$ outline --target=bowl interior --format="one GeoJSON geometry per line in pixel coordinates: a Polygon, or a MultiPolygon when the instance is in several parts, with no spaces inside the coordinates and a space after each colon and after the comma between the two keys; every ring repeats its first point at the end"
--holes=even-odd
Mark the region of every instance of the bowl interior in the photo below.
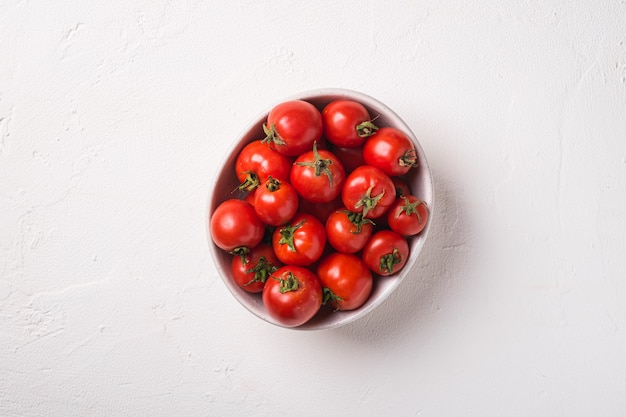
{"type": "MultiPolygon", "coordinates": [[[[421,145],[411,130],[400,117],[378,100],[359,92],[341,89],[323,89],[304,92],[284,99],[304,99],[316,106],[320,111],[330,102],[337,99],[351,99],[359,102],[367,108],[372,118],[377,117],[375,123],[380,127],[388,126],[402,129],[411,139],[415,145],[418,158],[418,166],[410,171],[405,178],[414,195],[427,202],[430,213],[428,224],[422,232],[409,240],[410,256],[404,268],[397,274],[387,277],[375,277],[372,292],[367,302],[358,309],[351,311],[335,311],[324,307],[313,319],[301,326],[293,328],[299,330],[318,330],[335,328],[346,324],[366,315],[386,299],[397,287],[403,279],[414,274],[412,270],[427,237],[434,209],[433,188],[431,173],[421,145]]],[[[270,323],[281,326],[270,317],[262,303],[261,295],[248,293],[237,285],[231,277],[230,265],[232,255],[221,250],[212,242],[208,226],[210,217],[217,206],[224,200],[239,196],[233,192],[239,184],[233,168],[238,154],[247,143],[264,137],[262,126],[266,120],[269,108],[247,127],[233,145],[223,160],[212,185],[209,197],[206,229],[209,246],[218,271],[225,284],[234,297],[247,309],[256,316],[270,323]]]]}

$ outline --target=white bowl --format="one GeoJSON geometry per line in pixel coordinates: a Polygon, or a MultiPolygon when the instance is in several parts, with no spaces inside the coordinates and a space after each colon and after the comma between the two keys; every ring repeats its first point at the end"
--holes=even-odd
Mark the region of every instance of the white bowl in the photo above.
{"type": "MultiPolygon", "coordinates": [[[[378,100],[362,93],[344,89],[330,88],[307,91],[286,98],[280,101],[299,99],[312,103],[321,111],[328,102],[339,99],[349,99],[357,101],[365,106],[378,127],[388,126],[398,128],[405,132],[414,143],[418,158],[418,166],[410,171],[405,178],[413,194],[427,203],[430,214],[428,222],[424,230],[418,235],[409,239],[410,255],[403,269],[396,274],[386,277],[374,276],[374,285],[370,296],[363,306],[353,311],[333,311],[329,308],[324,308],[312,319],[303,325],[289,328],[299,330],[316,330],[338,328],[370,313],[385,300],[412,271],[414,265],[422,249],[429,231],[434,207],[433,184],[428,162],[420,144],[411,130],[398,115],[378,100]]],[[[253,294],[245,291],[234,282],[231,275],[231,255],[218,248],[212,241],[209,229],[209,220],[214,210],[222,201],[233,197],[232,191],[239,185],[234,168],[237,155],[248,142],[264,138],[262,126],[272,108],[269,108],[248,125],[234,142],[224,159],[211,188],[207,205],[206,230],[210,250],[218,271],[225,285],[239,303],[259,318],[275,325],[284,327],[270,316],[263,305],[261,294],[253,294]]]]}

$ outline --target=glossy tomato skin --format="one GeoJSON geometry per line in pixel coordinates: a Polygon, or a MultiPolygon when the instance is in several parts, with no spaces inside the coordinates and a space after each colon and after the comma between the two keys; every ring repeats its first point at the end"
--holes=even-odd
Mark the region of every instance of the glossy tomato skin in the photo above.
{"type": "Polygon", "coordinates": [[[276,150],[283,155],[295,157],[311,149],[314,142],[319,141],[322,135],[323,129],[321,113],[315,106],[308,102],[301,100],[291,100],[276,105],[269,113],[264,129],[267,136],[264,142],[271,142],[276,150]]]}
{"type": "Polygon", "coordinates": [[[241,247],[252,248],[258,245],[264,236],[265,226],[257,216],[252,205],[242,200],[236,199],[228,199],[220,204],[214,211],[210,219],[210,230],[212,239],[215,244],[222,249],[229,252],[241,247]]]}
{"type": "Polygon", "coordinates": [[[343,203],[340,196],[333,200],[327,203],[312,203],[300,196],[299,211],[305,212],[314,216],[324,224],[331,213],[338,209],[343,208],[343,203]]]}
{"type": "Polygon", "coordinates": [[[387,213],[387,222],[390,228],[400,234],[407,236],[413,236],[418,234],[425,228],[429,216],[429,212],[425,202],[412,195],[399,197],[387,213]]]}
{"type": "Polygon", "coordinates": [[[314,216],[310,214],[302,212],[298,212],[294,216],[287,224],[277,227],[272,236],[272,245],[278,259],[285,265],[306,266],[310,265],[317,261],[323,253],[326,243],[326,234],[324,224],[314,216]]]}
{"type": "Polygon", "coordinates": [[[374,219],[383,215],[395,200],[395,188],[393,182],[390,177],[381,170],[372,166],[364,165],[357,168],[346,178],[342,192],[342,200],[346,208],[351,211],[358,212],[363,212],[364,217],[374,219]]]}
{"type": "Polygon", "coordinates": [[[315,144],[313,150],[304,153],[296,159],[291,169],[290,178],[291,183],[301,197],[310,202],[315,203],[328,203],[339,197],[345,178],[345,171],[341,162],[334,154],[327,150],[322,149],[318,150],[315,144]]]}
{"type": "Polygon", "coordinates": [[[278,269],[282,265],[274,253],[271,245],[262,243],[249,250],[249,252],[242,255],[233,255],[231,263],[231,269],[234,281],[244,290],[251,293],[258,293],[262,291],[266,282],[270,275],[278,269]]]}
{"type": "Polygon", "coordinates": [[[389,127],[385,127],[380,129],[366,141],[363,147],[363,156],[366,163],[382,170],[389,176],[398,176],[406,174],[411,168],[417,165],[417,156],[414,144],[404,132],[396,128],[389,127]]]}
{"type": "Polygon", "coordinates": [[[328,300],[337,310],[353,310],[362,306],[368,299],[372,289],[373,283],[373,278],[372,273],[362,260],[357,255],[334,252],[324,257],[320,262],[317,268],[317,275],[325,292],[330,295],[328,300]]]}
{"type": "Polygon", "coordinates": [[[368,111],[361,103],[347,99],[338,99],[326,105],[322,111],[322,116],[324,127],[324,135],[329,142],[338,146],[349,148],[357,147],[363,144],[366,138],[372,134],[376,130],[376,126],[371,122],[371,118],[368,111]]]}
{"type": "Polygon", "coordinates": [[[296,327],[305,323],[315,316],[321,307],[322,299],[322,288],[318,277],[307,268],[289,265],[282,267],[275,271],[267,281],[263,290],[262,300],[269,315],[281,325],[287,327],[296,327]]]}
{"type": "Polygon", "coordinates": [[[356,147],[350,148],[344,147],[340,147],[332,145],[328,148],[341,162],[343,166],[346,173],[347,174],[351,173],[355,169],[360,166],[365,164],[363,156],[362,147],[356,147]]]}
{"type": "Polygon", "coordinates": [[[355,253],[363,249],[373,232],[373,222],[368,219],[363,219],[361,213],[354,213],[344,208],[332,212],[328,217],[325,224],[328,243],[338,252],[347,253],[355,253]]]}
{"type": "Polygon", "coordinates": [[[290,183],[286,181],[280,181],[271,177],[260,187],[255,190],[253,205],[256,212],[260,219],[269,226],[278,226],[286,223],[294,216],[298,209],[299,203],[299,198],[297,193],[290,183]]]}
{"type": "Polygon", "coordinates": [[[270,145],[262,142],[261,140],[256,140],[248,144],[240,151],[235,162],[235,169],[236,175],[241,185],[239,188],[245,191],[250,191],[267,181],[270,176],[276,179],[288,181],[291,169],[292,159],[283,155],[272,149],[270,145]]]}
{"type": "Polygon", "coordinates": [[[402,269],[406,263],[409,255],[409,247],[406,238],[396,232],[389,230],[381,230],[374,234],[363,249],[362,256],[364,262],[373,272],[379,275],[386,276],[394,274],[402,269]]]}

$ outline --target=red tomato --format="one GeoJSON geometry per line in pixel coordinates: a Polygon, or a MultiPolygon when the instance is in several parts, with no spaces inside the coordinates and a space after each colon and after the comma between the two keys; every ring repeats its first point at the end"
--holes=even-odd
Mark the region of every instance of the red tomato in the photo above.
{"type": "Polygon", "coordinates": [[[429,212],[425,202],[412,195],[399,197],[387,213],[387,221],[390,228],[400,234],[407,236],[411,236],[419,234],[425,228],[429,216],[429,212]]]}
{"type": "Polygon", "coordinates": [[[310,265],[319,259],[323,253],[326,242],[326,237],[325,228],[321,221],[309,213],[298,212],[287,224],[277,227],[272,236],[272,244],[274,251],[281,262],[287,265],[306,266],[310,265]]]}
{"type": "Polygon", "coordinates": [[[351,148],[343,147],[332,146],[328,148],[341,162],[344,167],[346,174],[348,174],[358,167],[365,164],[362,151],[362,147],[355,147],[351,148]]]}
{"type": "Polygon", "coordinates": [[[354,255],[335,252],[323,258],[320,263],[317,269],[317,275],[323,288],[324,295],[324,299],[323,303],[330,303],[338,310],[353,310],[363,305],[368,298],[371,292],[373,284],[373,280],[372,273],[360,258],[354,255]]]}
{"type": "Polygon", "coordinates": [[[396,192],[396,197],[399,198],[399,197],[411,195],[411,192],[410,187],[407,182],[403,179],[399,177],[393,176],[392,180],[394,184],[396,192]]]}
{"type": "Polygon", "coordinates": [[[329,215],[325,224],[328,243],[336,250],[343,253],[355,253],[361,250],[365,245],[373,233],[373,222],[369,219],[364,219],[361,213],[352,212],[344,208],[340,210],[335,211],[329,215]]]}
{"type": "Polygon", "coordinates": [[[257,216],[252,205],[242,200],[236,199],[230,199],[223,202],[216,208],[211,217],[210,222],[210,230],[213,241],[217,246],[226,251],[237,251],[242,248],[252,248],[259,244],[264,236],[265,226],[257,216]]]}
{"type": "Polygon", "coordinates": [[[299,198],[295,190],[290,183],[278,180],[270,177],[263,186],[258,188],[255,193],[253,205],[256,212],[260,219],[268,225],[275,226],[281,225],[286,223],[294,216],[297,211],[299,202],[299,198]]]}
{"type": "Polygon", "coordinates": [[[374,234],[363,249],[362,257],[366,265],[374,272],[383,276],[387,276],[395,273],[402,269],[406,263],[409,255],[409,247],[406,238],[399,234],[391,230],[381,230],[374,234]]]}
{"type": "Polygon", "coordinates": [[[272,247],[267,244],[262,243],[243,254],[233,256],[231,264],[231,269],[235,282],[242,288],[248,292],[253,293],[258,293],[262,291],[266,281],[271,274],[276,271],[281,264],[274,253],[272,247]]]}
{"type": "Polygon", "coordinates": [[[256,140],[246,145],[238,155],[235,164],[235,169],[237,177],[241,184],[238,188],[244,191],[250,191],[267,181],[270,176],[279,180],[289,180],[289,176],[291,169],[292,160],[285,156],[270,148],[269,144],[265,144],[260,140],[256,140]]]}
{"type": "Polygon", "coordinates": [[[293,100],[279,104],[272,109],[269,114],[266,123],[263,127],[266,135],[264,142],[272,143],[276,150],[280,153],[287,156],[297,156],[311,149],[314,142],[319,141],[322,135],[323,128],[321,115],[318,109],[310,103],[302,100],[293,100]]]}
{"type": "Polygon", "coordinates": [[[313,144],[313,150],[305,153],[298,157],[291,168],[290,179],[291,183],[301,197],[309,201],[315,203],[326,203],[330,202],[339,196],[345,177],[345,172],[342,164],[338,158],[328,150],[318,150],[316,144],[313,144]]]}
{"type": "Polygon", "coordinates": [[[262,293],[262,300],[269,315],[280,324],[286,327],[294,327],[299,326],[307,322],[319,311],[322,301],[322,289],[318,277],[307,268],[295,266],[283,266],[273,273],[267,281],[262,293]]]}
{"type": "Polygon", "coordinates": [[[322,111],[322,116],[324,127],[324,134],[328,141],[338,146],[350,148],[362,145],[366,138],[370,136],[378,129],[372,122],[368,111],[362,104],[352,100],[344,99],[339,99],[328,104],[322,111]]]}
{"type": "Polygon", "coordinates": [[[364,218],[376,218],[382,215],[396,199],[395,194],[395,188],[391,178],[378,168],[366,165],[357,168],[346,178],[342,192],[342,201],[347,209],[354,212],[362,212],[364,218]]]}
{"type": "Polygon", "coordinates": [[[299,211],[300,211],[314,215],[315,217],[323,223],[325,223],[329,215],[336,210],[342,208],[343,206],[340,196],[330,202],[326,203],[312,203],[306,200],[300,196],[299,211]]]}
{"type": "Polygon", "coordinates": [[[405,174],[413,167],[417,165],[417,156],[414,144],[406,134],[398,129],[390,127],[385,127],[378,130],[375,134],[366,141],[363,148],[363,155],[366,163],[381,169],[389,176],[397,176],[405,174]]]}

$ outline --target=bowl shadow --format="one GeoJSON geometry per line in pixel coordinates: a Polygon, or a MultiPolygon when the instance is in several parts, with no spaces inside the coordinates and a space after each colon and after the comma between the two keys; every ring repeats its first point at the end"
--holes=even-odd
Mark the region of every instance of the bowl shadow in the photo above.
{"type": "Polygon", "coordinates": [[[427,318],[432,318],[441,305],[446,303],[445,297],[451,287],[457,287],[462,276],[461,271],[468,261],[468,252],[465,244],[468,240],[471,231],[463,205],[459,203],[449,184],[439,177],[431,165],[436,203],[430,232],[419,257],[406,277],[397,288],[376,310],[361,318],[340,328],[329,330],[329,334],[363,344],[387,346],[398,343],[425,328],[427,318]]]}

